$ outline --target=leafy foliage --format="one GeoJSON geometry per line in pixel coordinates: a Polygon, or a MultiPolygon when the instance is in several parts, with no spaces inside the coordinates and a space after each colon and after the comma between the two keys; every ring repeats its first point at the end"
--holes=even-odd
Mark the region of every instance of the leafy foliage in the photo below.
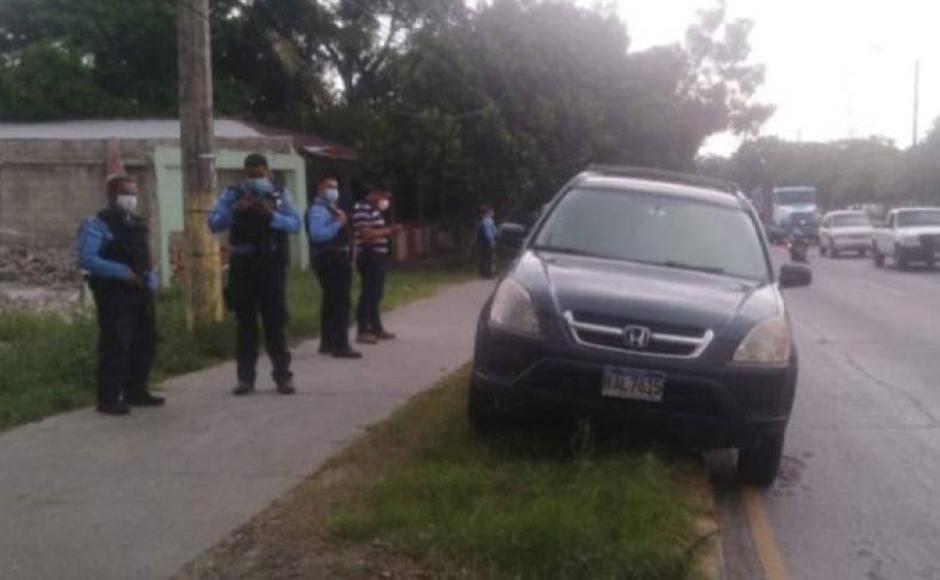
{"type": "Polygon", "coordinates": [[[839,208],[854,204],[876,203],[890,206],[917,203],[940,204],[940,119],[926,139],[915,147],[903,151],[885,138],[851,139],[825,143],[810,142],[796,143],[770,137],[745,142],[730,160],[710,159],[701,161],[703,171],[736,181],[748,191],[786,185],[813,185],[819,190],[820,200],[826,208],[839,208]]]}
{"type": "MultiPolygon", "coordinates": [[[[574,173],[593,162],[643,164],[688,170],[707,136],[726,130],[753,135],[773,109],[754,103],[754,93],[763,80],[763,69],[749,61],[749,21],[727,21],[722,9],[703,11],[689,29],[684,43],[632,52],[625,22],[611,12],[558,1],[500,0],[471,9],[461,0],[218,0],[211,3],[216,112],[324,134],[355,145],[361,151],[366,174],[392,180],[398,193],[400,218],[442,221],[457,233],[465,230],[481,200],[496,204],[504,213],[531,212],[574,173]]],[[[191,6],[181,0],[0,0],[0,113],[9,120],[99,116],[170,116],[176,113],[175,11],[191,6]]]]}

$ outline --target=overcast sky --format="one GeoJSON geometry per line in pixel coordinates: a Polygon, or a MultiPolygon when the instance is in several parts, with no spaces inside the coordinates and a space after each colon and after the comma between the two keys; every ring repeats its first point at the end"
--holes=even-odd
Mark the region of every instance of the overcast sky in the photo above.
{"type": "MultiPolygon", "coordinates": [[[[902,148],[911,144],[914,60],[921,59],[921,100],[920,129],[922,135],[940,114],[940,34],[936,33],[940,20],[940,0],[727,0],[730,18],[747,17],[756,23],[752,34],[753,60],[766,64],[768,77],[760,98],[777,105],[777,111],[763,132],[791,139],[820,140],[881,135],[894,139],[902,148]]],[[[713,0],[615,0],[627,25],[635,49],[681,40],[688,23],[693,21],[696,10],[718,4],[713,0]]],[[[728,153],[737,144],[720,137],[706,146],[710,151],[728,153]]]]}

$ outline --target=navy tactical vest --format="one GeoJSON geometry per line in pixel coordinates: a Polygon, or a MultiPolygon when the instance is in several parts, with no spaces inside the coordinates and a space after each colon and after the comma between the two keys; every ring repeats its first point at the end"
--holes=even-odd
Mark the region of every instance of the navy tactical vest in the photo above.
{"type": "MultiPolygon", "coordinates": [[[[112,207],[101,211],[97,217],[106,224],[113,236],[112,240],[105,243],[100,250],[100,256],[105,259],[127,265],[143,280],[152,267],[149,243],[149,232],[145,221],[141,218],[112,207]]],[[[93,281],[98,277],[92,276],[93,281]]]]}
{"type": "MultiPolygon", "coordinates": [[[[253,211],[247,211],[233,210],[233,222],[230,229],[229,242],[232,247],[239,246],[253,246],[251,254],[257,258],[264,259],[286,264],[289,259],[288,237],[285,232],[272,228],[270,224],[270,217],[266,217],[253,211]]],[[[232,188],[237,192],[236,203],[245,195],[256,195],[239,186],[232,188]]],[[[267,198],[276,202],[285,194],[281,191],[277,191],[267,198]]]]}

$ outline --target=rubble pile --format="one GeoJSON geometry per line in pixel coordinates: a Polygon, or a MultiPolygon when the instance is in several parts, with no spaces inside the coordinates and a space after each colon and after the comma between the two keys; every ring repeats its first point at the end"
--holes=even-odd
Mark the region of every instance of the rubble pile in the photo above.
{"type": "Polygon", "coordinates": [[[76,265],[74,251],[69,249],[57,248],[25,248],[0,246],[0,283],[9,283],[27,286],[38,286],[59,288],[66,287],[79,287],[83,278],[76,265]]]}
{"type": "Polygon", "coordinates": [[[50,311],[64,313],[73,312],[82,307],[82,275],[76,266],[74,252],[68,249],[54,248],[31,248],[0,246],[0,312],[13,310],[35,312],[43,312],[50,311]]]}

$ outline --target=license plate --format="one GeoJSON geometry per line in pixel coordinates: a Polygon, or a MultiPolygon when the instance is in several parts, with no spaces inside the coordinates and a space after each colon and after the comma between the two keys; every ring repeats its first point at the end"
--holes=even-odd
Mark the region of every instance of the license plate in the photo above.
{"type": "Polygon", "coordinates": [[[601,392],[602,396],[607,397],[637,400],[651,402],[661,402],[663,398],[666,379],[664,374],[659,372],[613,367],[605,367],[603,374],[601,392]]]}

